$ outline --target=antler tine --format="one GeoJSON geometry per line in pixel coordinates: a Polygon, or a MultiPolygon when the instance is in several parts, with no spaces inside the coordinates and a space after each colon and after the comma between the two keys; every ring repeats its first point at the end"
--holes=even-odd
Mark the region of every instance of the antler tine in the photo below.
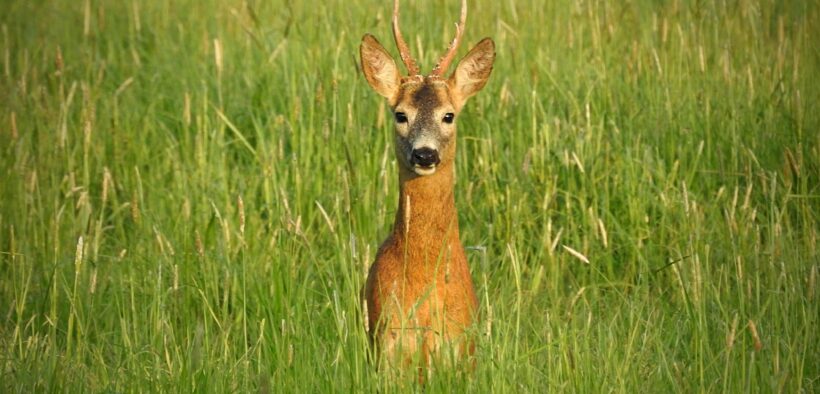
{"type": "Polygon", "coordinates": [[[441,76],[447,69],[455,56],[462,39],[465,27],[467,11],[467,0],[462,0],[461,13],[459,22],[456,26],[456,35],[449,47],[446,53],[439,61],[432,71],[430,76],[441,76]]]}
{"type": "Polygon", "coordinates": [[[408,71],[409,76],[419,75],[419,68],[410,54],[409,48],[400,31],[399,24],[399,0],[394,0],[394,7],[392,19],[392,27],[395,41],[400,53],[400,56],[408,71]]]}

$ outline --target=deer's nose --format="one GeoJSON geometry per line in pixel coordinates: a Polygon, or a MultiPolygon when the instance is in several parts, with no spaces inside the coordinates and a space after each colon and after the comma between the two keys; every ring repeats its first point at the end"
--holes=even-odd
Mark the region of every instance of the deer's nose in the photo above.
{"type": "Polygon", "coordinates": [[[423,148],[414,149],[411,154],[412,158],[412,164],[417,165],[421,167],[432,167],[440,163],[440,159],[439,154],[437,150],[426,147],[421,147],[423,148]]]}

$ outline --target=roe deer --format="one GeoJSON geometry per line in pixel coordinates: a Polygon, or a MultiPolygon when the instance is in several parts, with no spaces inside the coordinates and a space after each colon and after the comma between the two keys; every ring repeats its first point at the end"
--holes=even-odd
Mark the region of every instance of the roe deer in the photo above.
{"type": "Polygon", "coordinates": [[[409,75],[401,76],[397,65],[382,45],[370,34],[364,35],[360,48],[362,70],[370,86],[388,101],[395,118],[395,148],[400,186],[399,203],[392,232],[382,245],[370,270],[364,290],[366,300],[370,339],[384,362],[399,367],[414,366],[420,371],[428,370],[434,354],[450,348],[461,360],[470,358],[474,351],[474,343],[463,334],[476,319],[477,301],[464,250],[460,240],[454,196],[454,161],[456,154],[456,120],[467,99],[484,87],[491,73],[495,56],[494,42],[489,38],[482,39],[459,63],[449,79],[443,76],[454,57],[463,35],[466,16],[466,0],[462,0],[460,20],[456,27],[456,36],[447,51],[429,75],[422,76],[399,29],[398,16],[399,3],[395,0],[392,21],[393,36],[409,75]]]}

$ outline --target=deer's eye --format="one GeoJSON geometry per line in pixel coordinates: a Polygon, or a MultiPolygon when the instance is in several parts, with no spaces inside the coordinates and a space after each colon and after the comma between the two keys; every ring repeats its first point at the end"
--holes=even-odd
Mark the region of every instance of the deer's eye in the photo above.
{"type": "Polygon", "coordinates": [[[395,115],[395,119],[397,123],[406,123],[408,120],[406,114],[403,112],[396,112],[395,115]]]}
{"type": "Polygon", "coordinates": [[[453,123],[455,114],[451,113],[446,113],[443,118],[443,122],[449,124],[453,123]]]}

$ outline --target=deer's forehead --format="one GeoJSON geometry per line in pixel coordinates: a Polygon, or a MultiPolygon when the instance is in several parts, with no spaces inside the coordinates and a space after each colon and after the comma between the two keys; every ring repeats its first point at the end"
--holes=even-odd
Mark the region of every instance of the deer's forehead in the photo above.
{"type": "Polygon", "coordinates": [[[435,111],[437,109],[450,105],[451,102],[449,89],[446,83],[442,81],[428,81],[423,83],[405,84],[402,87],[396,107],[397,109],[402,108],[413,109],[422,113],[435,111]]]}

